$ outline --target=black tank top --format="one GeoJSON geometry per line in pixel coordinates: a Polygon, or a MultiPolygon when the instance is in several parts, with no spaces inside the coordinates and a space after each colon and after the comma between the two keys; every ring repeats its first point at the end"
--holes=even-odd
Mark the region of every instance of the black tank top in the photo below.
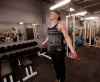
{"type": "Polygon", "coordinates": [[[58,31],[57,26],[58,25],[57,23],[54,27],[50,28],[48,28],[48,51],[52,52],[53,51],[63,51],[64,47],[64,37],[62,33],[63,32],[58,31]]]}

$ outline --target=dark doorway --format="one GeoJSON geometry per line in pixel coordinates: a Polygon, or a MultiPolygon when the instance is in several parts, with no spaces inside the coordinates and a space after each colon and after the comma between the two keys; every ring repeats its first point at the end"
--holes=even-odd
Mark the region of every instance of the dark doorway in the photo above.
{"type": "Polygon", "coordinates": [[[34,35],[33,28],[26,28],[26,32],[27,40],[31,40],[34,39],[34,35]]]}

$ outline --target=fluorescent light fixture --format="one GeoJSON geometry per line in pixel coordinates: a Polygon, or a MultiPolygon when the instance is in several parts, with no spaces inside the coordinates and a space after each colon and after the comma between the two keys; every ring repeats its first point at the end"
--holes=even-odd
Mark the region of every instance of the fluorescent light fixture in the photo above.
{"type": "Polygon", "coordinates": [[[83,12],[78,12],[78,13],[66,16],[66,17],[75,16],[85,16],[87,13],[87,11],[81,11],[83,12]]]}
{"type": "Polygon", "coordinates": [[[32,24],[34,26],[37,24],[32,24]]]}
{"type": "Polygon", "coordinates": [[[74,15],[76,16],[85,16],[87,13],[87,11],[82,11],[84,12],[79,12],[74,15]]]}
{"type": "Polygon", "coordinates": [[[20,25],[24,24],[24,22],[19,22],[20,25]]]}
{"type": "Polygon", "coordinates": [[[98,18],[99,17],[88,17],[83,19],[87,20],[94,20],[98,18]]]}
{"type": "Polygon", "coordinates": [[[32,24],[32,26],[37,26],[39,24],[32,24]]]}
{"type": "Polygon", "coordinates": [[[76,10],[74,8],[70,8],[69,11],[72,12],[76,10]]]}
{"type": "Polygon", "coordinates": [[[64,0],[50,7],[50,10],[54,10],[67,4],[71,2],[71,0],[64,0]]]}

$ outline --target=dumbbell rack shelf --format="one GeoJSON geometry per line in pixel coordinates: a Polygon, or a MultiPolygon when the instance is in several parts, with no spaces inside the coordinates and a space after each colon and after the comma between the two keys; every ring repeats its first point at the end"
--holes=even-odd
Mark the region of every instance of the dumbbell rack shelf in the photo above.
{"type": "MultiPolygon", "coordinates": [[[[8,74],[7,72],[8,77],[7,79],[5,74],[5,76],[1,76],[1,71],[0,73],[0,77],[1,77],[3,82],[9,82],[7,81],[14,82],[24,82],[33,77],[37,75],[39,73],[37,71],[33,71],[32,65],[32,61],[29,59],[26,58],[28,57],[26,56],[32,55],[33,56],[38,55],[36,53],[40,50],[38,45],[36,44],[38,43],[33,40],[27,40],[29,41],[25,41],[13,43],[2,45],[0,45],[0,50],[1,48],[0,53],[0,66],[3,59],[4,61],[5,55],[8,59],[5,60],[10,61],[10,66],[11,64],[14,68],[15,69],[11,68],[14,70],[18,69],[16,68],[20,68],[24,67],[25,68],[21,70],[26,70],[24,71],[25,75],[24,77],[20,77],[19,80],[17,77],[16,81],[14,78],[16,78],[12,76],[14,75],[12,75],[14,71],[11,71],[13,72],[8,74]],[[27,60],[28,60],[29,61],[31,62],[25,64],[25,63],[23,65],[23,58],[25,62],[27,60]],[[18,62],[16,63],[14,65],[14,62],[18,62]],[[9,77],[9,81],[8,79],[9,77]],[[9,49],[10,48],[12,49],[9,49]]],[[[19,72],[21,71],[20,69],[19,72]]],[[[14,76],[16,76],[15,74],[14,76]]]]}
{"type": "Polygon", "coordinates": [[[5,55],[9,56],[9,55],[22,52],[25,51],[31,50],[32,49],[36,49],[37,48],[38,50],[38,46],[36,47],[32,47],[34,46],[26,48],[25,48],[18,50],[16,50],[4,53],[0,53],[0,58],[5,55]]]}

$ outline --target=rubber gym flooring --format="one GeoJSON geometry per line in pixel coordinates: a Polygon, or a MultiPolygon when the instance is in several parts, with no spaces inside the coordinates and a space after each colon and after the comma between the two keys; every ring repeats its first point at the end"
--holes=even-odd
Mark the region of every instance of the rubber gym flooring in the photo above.
{"type": "MultiPolygon", "coordinates": [[[[81,48],[80,48],[79,52],[81,55],[81,61],[79,62],[74,60],[66,59],[66,81],[64,82],[100,82],[100,48],[88,47],[83,47],[81,48]]],[[[38,75],[30,80],[26,82],[54,82],[55,78],[55,73],[53,69],[52,62],[46,59],[41,57],[42,58],[38,58],[37,57],[36,62],[38,62],[37,71],[38,69],[38,75]]]]}

